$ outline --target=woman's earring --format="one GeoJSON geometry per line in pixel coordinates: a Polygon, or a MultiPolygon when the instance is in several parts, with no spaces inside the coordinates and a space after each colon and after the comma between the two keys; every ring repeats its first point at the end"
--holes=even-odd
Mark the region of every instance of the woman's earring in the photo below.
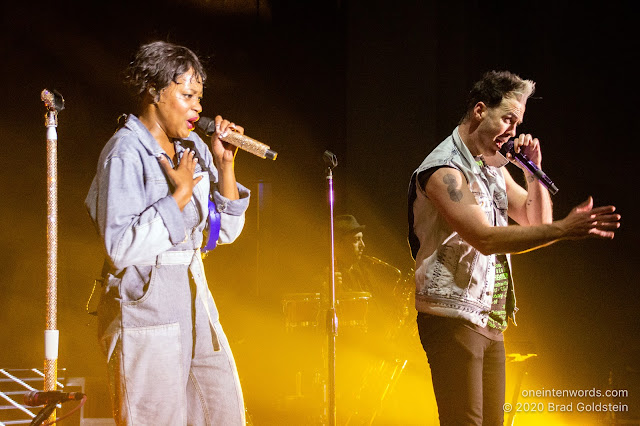
{"type": "Polygon", "coordinates": [[[158,103],[159,99],[158,93],[154,87],[150,87],[149,89],[149,93],[153,98],[154,103],[158,103]]]}

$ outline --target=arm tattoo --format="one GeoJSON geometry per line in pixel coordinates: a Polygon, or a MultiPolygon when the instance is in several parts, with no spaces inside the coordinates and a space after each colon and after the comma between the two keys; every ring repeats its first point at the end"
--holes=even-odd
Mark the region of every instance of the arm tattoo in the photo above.
{"type": "Polygon", "coordinates": [[[462,192],[457,186],[457,181],[455,177],[451,174],[446,174],[443,178],[443,183],[449,187],[447,189],[450,199],[455,202],[460,202],[463,196],[462,192]]]}
{"type": "Polygon", "coordinates": [[[527,182],[530,183],[534,182],[536,178],[532,175],[528,175],[526,178],[527,182]]]}

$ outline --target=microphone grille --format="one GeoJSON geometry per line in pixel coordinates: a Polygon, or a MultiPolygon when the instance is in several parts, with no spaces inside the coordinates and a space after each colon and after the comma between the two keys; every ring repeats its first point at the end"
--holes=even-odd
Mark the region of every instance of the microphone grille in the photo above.
{"type": "Polygon", "coordinates": [[[31,391],[24,394],[24,405],[29,406],[33,406],[38,405],[37,400],[38,392],[36,391],[31,391]]]}
{"type": "Polygon", "coordinates": [[[200,119],[196,122],[196,126],[206,134],[206,136],[211,136],[215,131],[215,123],[213,119],[206,117],[200,117],[200,119]]]}
{"type": "Polygon", "coordinates": [[[515,139],[511,138],[501,146],[500,151],[501,154],[506,157],[507,153],[513,153],[514,140],[515,139]]]}

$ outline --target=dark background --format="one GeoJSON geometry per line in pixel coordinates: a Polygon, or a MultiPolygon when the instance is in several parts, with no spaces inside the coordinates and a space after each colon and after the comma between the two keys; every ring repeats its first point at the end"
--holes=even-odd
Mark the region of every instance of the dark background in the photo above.
{"type": "MultiPolygon", "coordinates": [[[[274,163],[240,151],[237,157],[237,178],[254,191],[244,233],[233,245],[218,248],[204,263],[237,359],[249,411],[257,425],[297,418],[281,404],[295,382],[284,361],[288,350],[278,339],[283,329],[281,301],[289,293],[317,291],[311,278],[328,260],[326,181],[321,153],[331,149],[340,163],[334,171],[336,214],[349,212],[366,225],[367,252],[409,273],[413,266],[406,241],[406,191],[411,173],[434,146],[448,135],[459,120],[470,85],[489,69],[507,69],[537,82],[536,98],[529,101],[522,131],[534,133],[543,142],[544,168],[561,190],[553,199],[556,219],[564,217],[572,208],[592,194],[597,204],[615,204],[624,219],[614,241],[589,240],[566,242],[513,258],[519,306],[518,325],[505,332],[508,353],[536,353],[523,386],[532,389],[629,388],[630,396],[622,400],[638,418],[639,325],[638,236],[636,185],[637,55],[636,16],[630,2],[396,1],[209,1],[166,0],[153,2],[47,3],[12,2],[2,6],[1,52],[2,108],[0,130],[2,135],[0,297],[0,368],[42,366],[46,276],[46,140],[40,91],[55,88],[65,96],[66,108],[59,115],[58,171],[59,209],[58,319],[61,336],[59,363],[71,376],[104,377],[104,362],[98,350],[93,319],[83,309],[102,264],[101,248],[83,205],[101,148],[114,130],[118,114],[135,111],[122,82],[122,71],[140,43],[161,39],[189,46],[201,56],[209,73],[203,103],[204,115],[223,115],[244,126],[247,134],[270,145],[280,155],[274,163]]],[[[404,386],[414,398],[396,398],[404,417],[385,417],[390,424],[432,424],[433,406],[426,359],[411,363],[404,386]]],[[[564,421],[585,424],[575,413],[564,421]]]]}

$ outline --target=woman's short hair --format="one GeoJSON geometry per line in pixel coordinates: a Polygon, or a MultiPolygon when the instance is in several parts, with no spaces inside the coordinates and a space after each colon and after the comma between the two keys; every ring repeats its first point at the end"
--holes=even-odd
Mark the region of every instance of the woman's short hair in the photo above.
{"type": "Polygon", "coordinates": [[[156,41],[141,46],[126,70],[125,83],[130,86],[135,96],[142,99],[152,87],[158,92],[169,86],[171,82],[177,82],[177,78],[181,75],[192,70],[197,78],[204,84],[206,77],[206,73],[196,54],[188,48],[163,41],[156,41]]]}

